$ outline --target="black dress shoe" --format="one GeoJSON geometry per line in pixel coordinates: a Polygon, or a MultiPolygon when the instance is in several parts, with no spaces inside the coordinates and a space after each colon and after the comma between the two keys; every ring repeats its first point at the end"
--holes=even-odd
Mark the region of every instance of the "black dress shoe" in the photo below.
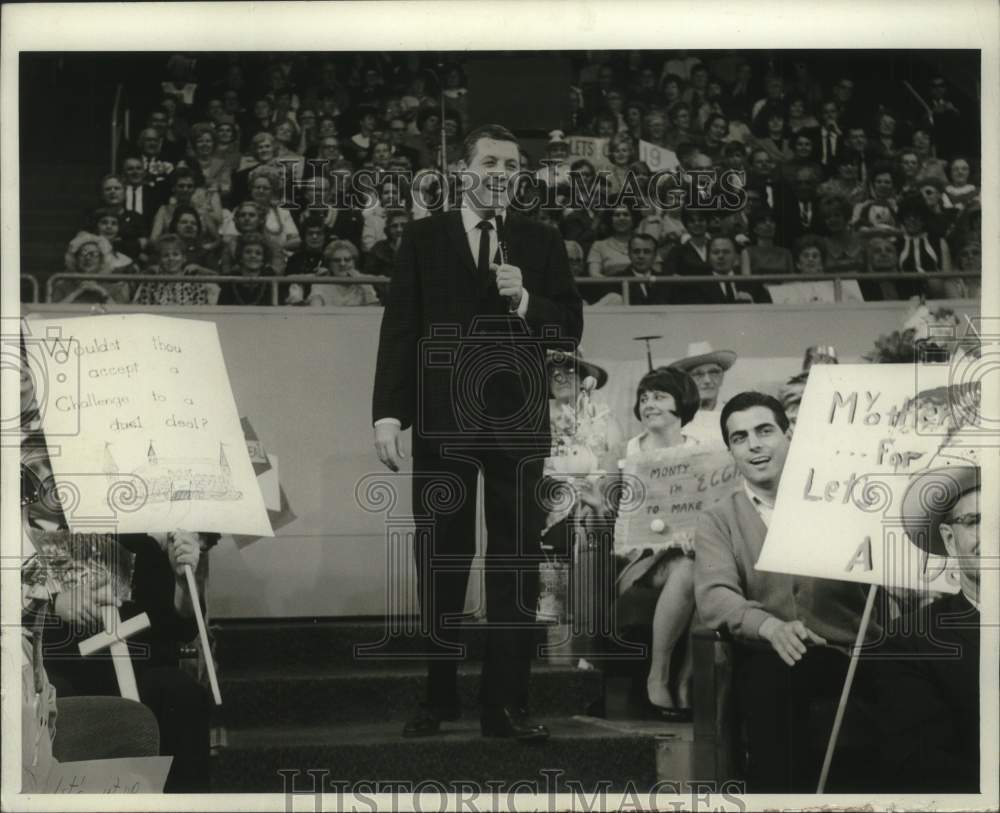
{"type": "Polygon", "coordinates": [[[679,723],[689,723],[693,721],[693,710],[688,707],[682,707],[668,708],[652,705],[653,709],[658,716],[666,722],[679,723]]]}
{"type": "Polygon", "coordinates": [[[426,708],[421,708],[419,712],[404,725],[403,737],[419,737],[433,735],[439,733],[441,721],[453,721],[459,719],[461,713],[456,710],[442,710],[426,708]]]}
{"type": "Polygon", "coordinates": [[[481,714],[481,732],[484,737],[510,738],[522,741],[542,741],[549,738],[549,732],[546,727],[528,718],[523,710],[515,707],[491,707],[483,707],[481,714]]]}

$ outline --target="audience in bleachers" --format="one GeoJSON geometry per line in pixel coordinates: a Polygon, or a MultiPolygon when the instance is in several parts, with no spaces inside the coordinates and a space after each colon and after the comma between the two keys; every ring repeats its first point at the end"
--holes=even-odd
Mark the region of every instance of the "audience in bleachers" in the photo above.
{"type": "MultiPolygon", "coordinates": [[[[869,241],[885,235],[898,242],[895,271],[930,274],[962,265],[948,262],[972,242],[964,213],[979,207],[977,114],[968,101],[973,92],[936,73],[908,80],[924,103],[907,93],[889,95],[893,83],[853,78],[818,52],[787,63],[767,52],[661,52],[573,54],[568,112],[554,116],[547,143],[525,144],[524,167],[541,182],[540,200],[525,213],[544,220],[584,250],[585,276],[614,276],[629,265],[628,240],[633,233],[651,234],[658,242],[652,277],[708,272],[707,241],[720,234],[709,217],[692,233],[685,224],[692,213],[683,173],[703,169],[727,172],[739,215],[721,228],[737,242],[743,273],[789,271],[787,256],[802,236],[825,239],[829,274],[866,270],[869,241]],[[905,200],[913,224],[919,209],[928,242],[915,254],[898,210],[905,200]],[[630,225],[615,204],[616,193],[641,188],[642,200],[628,200],[630,225]],[[575,137],[607,139],[583,159],[575,137]],[[662,191],[672,183],[679,192],[666,207],[662,191]],[[680,164],[681,175],[662,174],[680,164]]],[[[134,98],[134,119],[144,125],[122,149],[116,172],[102,180],[100,207],[118,212],[117,231],[109,219],[100,230],[90,214],[79,225],[112,241],[114,271],[131,266],[143,272],[156,262],[146,245],[171,230],[175,206],[193,205],[203,237],[223,239],[222,271],[231,267],[237,206],[251,199],[264,208],[260,230],[273,245],[272,269],[280,275],[301,244],[300,221],[318,211],[325,221],[325,240],[348,239],[361,252],[364,271],[389,276],[383,202],[356,193],[361,171],[375,173],[375,189],[384,189],[379,174],[460,167],[462,133],[468,129],[470,104],[477,90],[465,81],[465,67],[474,56],[451,56],[445,67],[431,66],[423,57],[380,53],[349,60],[301,55],[243,54],[220,58],[171,55],[145,97],[134,98]],[[308,160],[317,160],[316,173],[329,183],[302,208],[287,199],[289,178],[306,182],[308,160]],[[447,139],[446,155],[441,155],[442,129],[447,139]]],[[[935,285],[861,286],[866,296],[971,291],[975,280],[935,285]]],[[[393,185],[399,196],[391,205],[411,209],[412,220],[435,213],[411,202],[412,194],[435,187],[393,185]]],[[[658,302],[685,303],[695,288],[656,284],[658,302]]],[[[755,302],[768,302],[761,288],[747,289],[755,302]]],[[[593,286],[584,292],[592,302],[603,298],[593,286]]]]}

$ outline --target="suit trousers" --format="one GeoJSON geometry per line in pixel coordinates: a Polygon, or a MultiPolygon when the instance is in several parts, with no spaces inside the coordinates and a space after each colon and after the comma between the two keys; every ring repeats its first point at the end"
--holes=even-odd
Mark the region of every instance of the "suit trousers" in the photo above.
{"type": "Polygon", "coordinates": [[[544,460],[543,456],[514,456],[505,450],[480,448],[444,456],[415,456],[413,466],[413,509],[417,526],[414,549],[422,627],[427,637],[428,664],[427,707],[449,713],[458,710],[457,668],[464,655],[459,626],[464,612],[471,564],[476,552],[476,493],[478,472],[482,470],[487,538],[485,569],[487,632],[479,696],[483,706],[527,706],[530,665],[537,639],[535,623],[539,588],[540,538],[544,520],[537,493],[544,460]]]}

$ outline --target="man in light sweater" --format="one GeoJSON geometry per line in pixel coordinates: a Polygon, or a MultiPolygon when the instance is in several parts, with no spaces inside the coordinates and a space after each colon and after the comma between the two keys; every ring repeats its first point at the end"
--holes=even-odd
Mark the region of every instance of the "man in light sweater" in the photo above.
{"type": "MultiPolygon", "coordinates": [[[[700,519],[695,546],[695,597],[700,618],[711,628],[725,632],[735,641],[733,681],[737,704],[744,720],[748,743],[747,786],[748,792],[787,792],[815,790],[836,706],[849,663],[848,654],[856,636],[865,600],[864,586],[853,583],[756,571],[755,565],[764,542],[791,438],[787,416],[777,399],[759,392],[742,392],[726,403],[719,418],[723,437],[744,480],[744,487],[705,511],[700,519]]],[[[839,747],[827,787],[832,790],[862,789],[867,777],[847,769],[855,755],[839,747]]],[[[863,699],[869,688],[860,669],[851,695],[863,699]]],[[[803,545],[809,542],[804,528],[803,545]]]]}

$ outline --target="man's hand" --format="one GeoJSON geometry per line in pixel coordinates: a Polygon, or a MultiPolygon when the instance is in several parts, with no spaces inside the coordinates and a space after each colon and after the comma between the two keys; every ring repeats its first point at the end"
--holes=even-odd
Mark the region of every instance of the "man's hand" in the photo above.
{"type": "Polygon", "coordinates": [[[523,293],[522,274],[520,268],[506,264],[499,265],[491,264],[490,268],[495,272],[497,287],[500,295],[510,298],[515,307],[519,304],[523,293]]]}
{"type": "Polygon", "coordinates": [[[120,606],[120,602],[114,597],[111,587],[104,577],[96,579],[83,578],[72,585],[67,584],[54,600],[55,613],[66,623],[76,625],[86,630],[103,628],[103,609],[105,605],[120,606]]]}
{"type": "Polygon", "coordinates": [[[184,569],[189,564],[193,570],[197,568],[201,550],[199,534],[195,532],[175,531],[169,535],[166,551],[177,580],[185,580],[184,569]]]}
{"type": "Polygon", "coordinates": [[[376,452],[380,461],[393,472],[398,472],[400,461],[406,457],[402,445],[402,435],[401,428],[391,421],[374,426],[375,444],[376,452]]]}
{"type": "Polygon", "coordinates": [[[819,644],[826,644],[826,640],[812,632],[800,621],[783,622],[773,617],[767,619],[760,627],[759,632],[760,636],[769,642],[774,650],[788,666],[794,666],[803,656],[807,650],[806,643],[819,644]]]}

